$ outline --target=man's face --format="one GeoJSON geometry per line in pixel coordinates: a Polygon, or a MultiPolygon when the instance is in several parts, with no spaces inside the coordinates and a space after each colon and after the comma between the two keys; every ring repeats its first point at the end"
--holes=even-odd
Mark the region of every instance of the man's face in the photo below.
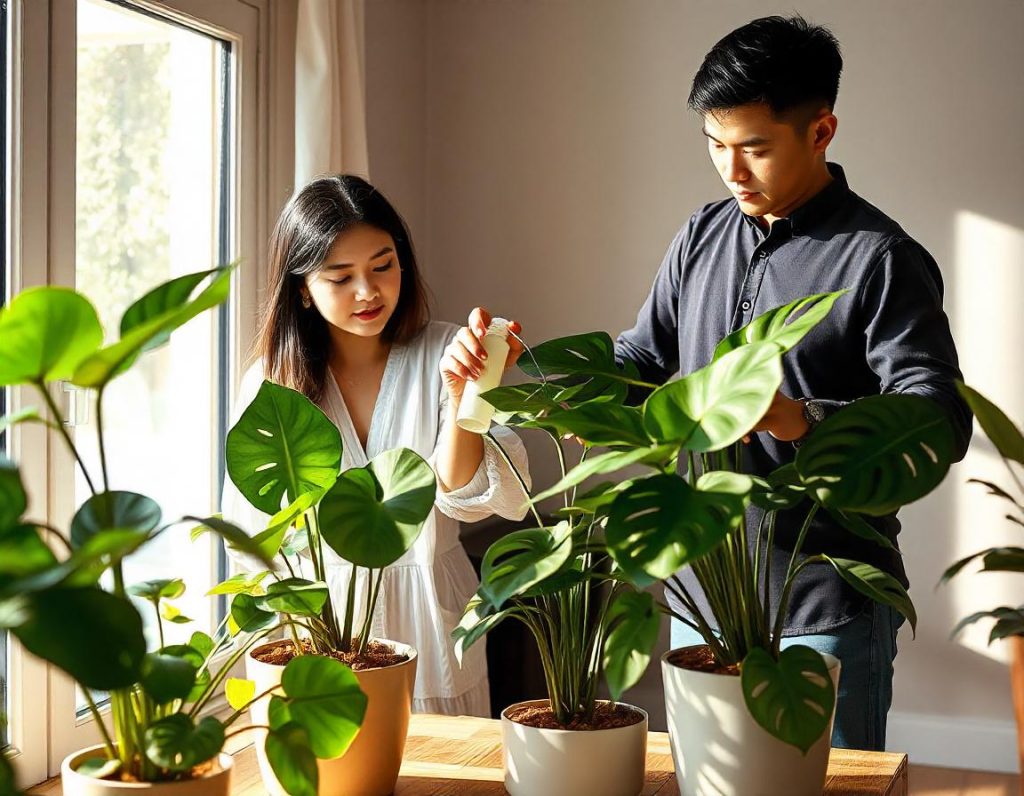
{"type": "Polygon", "coordinates": [[[767,105],[756,103],[705,114],[703,127],[712,161],[724,183],[747,215],[772,219],[786,216],[820,189],[825,149],[835,131],[835,116],[824,110],[808,123],[795,125],[787,120],[778,119],[767,105]]]}

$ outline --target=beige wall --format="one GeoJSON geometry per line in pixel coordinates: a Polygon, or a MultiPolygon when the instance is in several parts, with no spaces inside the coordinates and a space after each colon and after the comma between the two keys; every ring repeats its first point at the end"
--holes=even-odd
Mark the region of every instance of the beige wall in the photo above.
{"type": "MultiPolygon", "coordinates": [[[[442,318],[457,320],[477,303],[522,321],[529,340],[599,328],[615,333],[631,324],[669,240],[696,206],[726,196],[706,157],[697,121],[684,107],[690,80],[707,48],[728,31],[760,14],[794,10],[831,27],[842,43],[846,66],[836,111],[841,123],[831,158],[845,165],[852,188],[902,223],[941,262],[947,302],[967,378],[1024,421],[1024,312],[1024,158],[1021,151],[1024,108],[1018,85],[1024,70],[1024,5],[1018,0],[937,0],[765,3],[645,0],[369,0],[367,42],[371,173],[410,218],[442,318]]],[[[1021,602],[1024,577],[974,576],[939,591],[932,589],[945,565],[979,546],[1013,539],[996,505],[962,482],[987,473],[1005,481],[984,442],[977,442],[967,461],[955,468],[941,491],[905,513],[904,549],[920,619],[916,641],[902,631],[890,740],[924,760],[997,768],[1013,764],[1012,715],[1001,648],[986,649],[983,631],[951,643],[947,636],[958,617],[977,609],[1021,602]]],[[[656,683],[639,697],[658,700],[656,683]]]]}

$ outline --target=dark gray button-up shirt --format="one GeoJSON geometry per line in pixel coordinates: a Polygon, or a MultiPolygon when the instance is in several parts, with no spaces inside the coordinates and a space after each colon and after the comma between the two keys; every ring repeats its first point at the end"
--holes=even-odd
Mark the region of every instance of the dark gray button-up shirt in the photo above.
{"type": "MultiPolygon", "coordinates": [[[[958,459],[965,453],[971,431],[971,413],[956,391],[954,381],[962,376],[942,302],[942,277],[934,259],[896,223],[850,190],[841,166],[828,165],[834,181],[787,218],[776,221],[768,232],[731,199],[708,204],[694,214],[673,240],[634,326],[616,341],[617,357],[632,360],[648,382],[661,383],[709,364],[718,341],[762,313],[807,295],[849,289],[835,304],[830,315],[784,357],[782,391],[791,397],[818,399],[834,409],[858,398],[881,393],[911,393],[935,399],[947,410],[955,430],[958,459]]],[[[785,635],[823,632],[842,625],[863,610],[866,601],[825,564],[808,567],[795,584],[785,635]]],[[[804,555],[821,552],[871,563],[908,584],[900,555],[852,535],[819,511],[805,542],[804,555]]],[[[770,587],[776,603],[798,530],[807,506],[778,514],[770,587]]],[[[747,471],[764,475],[795,458],[795,447],[759,432],[745,448],[747,471]]],[[[872,522],[895,543],[901,525],[894,514],[872,522]]],[[[699,592],[690,572],[680,574],[693,592],[699,592]]],[[[752,507],[747,519],[756,529],[760,510],[752,507]]],[[[671,594],[666,594],[674,609],[682,610],[671,594]]]]}

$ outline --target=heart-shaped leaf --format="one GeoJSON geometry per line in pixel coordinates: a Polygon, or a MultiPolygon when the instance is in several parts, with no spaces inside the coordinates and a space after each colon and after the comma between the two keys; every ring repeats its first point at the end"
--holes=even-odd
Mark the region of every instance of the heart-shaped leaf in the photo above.
{"type": "Polygon", "coordinates": [[[288,578],[271,584],[267,589],[265,595],[256,598],[256,607],[264,611],[289,614],[297,616],[319,616],[321,610],[329,597],[327,585],[322,582],[314,582],[298,578],[288,578]]]}
{"type": "Polygon", "coordinates": [[[729,352],[744,345],[761,342],[770,342],[784,352],[792,348],[830,312],[836,300],[849,291],[845,290],[831,293],[811,295],[768,311],[754,319],[748,324],[720,341],[714,352],[713,359],[719,359],[729,352]]]}
{"type": "Polygon", "coordinates": [[[176,699],[185,699],[191,692],[196,681],[197,667],[190,661],[182,657],[150,652],[145,658],[142,670],[141,684],[145,692],[158,704],[164,704],[176,699]]]}
{"type": "Polygon", "coordinates": [[[174,713],[152,723],[145,731],[145,752],[150,761],[161,767],[180,772],[187,771],[217,755],[223,747],[225,736],[223,724],[208,715],[195,725],[189,716],[183,713],[174,713]]]}
{"type": "Polygon", "coordinates": [[[908,593],[901,583],[890,575],[875,567],[865,563],[823,555],[822,558],[830,563],[847,583],[866,596],[877,602],[895,609],[907,619],[916,636],[916,612],[908,593]]]}
{"type": "Polygon", "coordinates": [[[146,581],[131,585],[127,588],[128,594],[152,601],[162,599],[177,599],[185,593],[186,587],[184,581],[178,577],[173,579],[158,579],[146,581]]]}
{"type": "Polygon", "coordinates": [[[683,567],[714,549],[740,521],[744,512],[744,497],[735,493],[695,490],[677,475],[656,475],[636,482],[618,496],[612,504],[606,529],[606,535],[609,551],[626,576],[640,588],[667,578],[683,567]]]}
{"type": "Polygon", "coordinates": [[[610,607],[607,617],[609,631],[605,643],[603,665],[610,692],[614,700],[619,701],[623,693],[638,682],[648,667],[652,650],[657,642],[660,628],[660,615],[653,597],[647,592],[624,591],[620,593],[610,607]]]}
{"type": "Polygon", "coordinates": [[[268,713],[271,728],[276,729],[294,722],[307,730],[313,754],[322,759],[333,759],[343,754],[354,739],[364,718],[368,698],[360,688],[357,678],[350,668],[333,658],[314,655],[306,655],[291,659],[284,669],[281,682],[284,695],[271,697],[268,713]]]}
{"type": "Polygon", "coordinates": [[[957,387],[961,395],[968,404],[983,430],[1004,458],[1024,464],[1024,434],[1001,409],[984,396],[965,384],[958,382],[957,387]]]}
{"type": "Polygon", "coordinates": [[[795,645],[782,650],[779,660],[775,661],[766,650],[757,647],[751,650],[741,663],[741,684],[745,701],[750,713],[760,726],[776,738],[796,747],[806,754],[829,727],[835,704],[835,688],[825,661],[819,653],[807,646],[795,645]]]}
{"type": "Polygon", "coordinates": [[[660,387],[647,398],[643,406],[644,423],[647,433],[658,442],[679,444],[688,450],[703,452],[723,449],[741,439],[764,417],[782,381],[781,353],[773,343],[763,342],[746,345],[729,352],[702,369],[660,387]]]}
{"type": "Polygon", "coordinates": [[[436,482],[432,469],[417,453],[407,449],[393,449],[378,455],[367,467],[350,470],[341,475],[321,501],[319,511],[321,534],[328,545],[344,559],[357,566],[381,568],[392,564],[411,548],[433,508],[436,491],[436,482]]]}
{"type": "Polygon", "coordinates": [[[255,681],[241,678],[227,678],[225,685],[225,692],[228,703],[236,710],[242,710],[252,701],[256,693],[256,685],[255,681]]]}
{"type": "Polygon", "coordinates": [[[50,286],[30,288],[21,292],[4,308],[0,308],[0,376],[0,386],[45,382],[70,378],[81,361],[95,351],[103,342],[103,332],[96,311],[85,297],[68,288],[50,286]]]}
{"type": "Polygon", "coordinates": [[[233,483],[253,506],[266,514],[275,515],[281,509],[284,497],[290,504],[307,492],[329,488],[337,477],[342,455],[342,442],[337,428],[318,407],[301,394],[288,388],[264,381],[257,394],[228,434],[226,445],[227,471],[233,483]]]}
{"type": "Polygon", "coordinates": [[[265,752],[269,763],[279,783],[290,796],[317,796],[319,791],[317,759],[310,748],[309,735],[305,728],[293,722],[269,731],[265,740],[265,752]]]}
{"type": "Polygon", "coordinates": [[[827,507],[873,515],[885,515],[928,494],[942,481],[954,457],[952,427],[942,408],[935,401],[915,395],[886,394],[863,398],[843,408],[820,424],[798,450],[794,464],[803,481],[814,490],[817,500],[827,507]]]}
{"type": "Polygon", "coordinates": [[[198,673],[194,679],[194,683],[189,693],[183,698],[186,703],[193,703],[206,693],[212,679],[209,668],[202,667],[213,648],[212,642],[207,635],[198,632],[193,634],[191,641],[188,645],[179,644],[166,646],[157,651],[159,655],[178,658],[186,662],[198,673]]]}
{"type": "Polygon", "coordinates": [[[261,584],[264,579],[271,574],[269,570],[253,574],[247,573],[240,573],[231,577],[217,585],[208,591],[206,595],[227,595],[245,593],[254,596],[262,595],[266,591],[261,584]]]}
{"type": "Polygon", "coordinates": [[[562,521],[553,528],[536,528],[510,532],[495,542],[487,549],[481,564],[481,584],[478,592],[496,610],[501,609],[509,598],[518,595],[560,571],[566,564],[572,552],[572,532],[570,523],[562,521]]]}
{"type": "Polygon", "coordinates": [[[239,632],[254,633],[272,626],[277,620],[277,614],[260,609],[257,604],[257,598],[245,593],[240,593],[235,596],[231,603],[230,616],[234,624],[235,636],[239,632]]]}
{"type": "Polygon", "coordinates": [[[162,513],[158,504],[150,498],[133,492],[121,491],[108,491],[93,495],[84,502],[73,517],[70,530],[72,545],[79,548],[88,540],[101,531],[114,530],[129,530],[147,533],[155,529],[160,522],[162,513]]]}

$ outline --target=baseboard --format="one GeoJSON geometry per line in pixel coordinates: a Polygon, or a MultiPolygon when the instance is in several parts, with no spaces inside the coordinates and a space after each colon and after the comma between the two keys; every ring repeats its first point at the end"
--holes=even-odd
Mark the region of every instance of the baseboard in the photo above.
{"type": "Polygon", "coordinates": [[[887,726],[887,750],[908,753],[911,764],[917,764],[1006,773],[1018,773],[1017,732],[1014,722],[971,719],[910,713],[889,712],[887,726]]]}

